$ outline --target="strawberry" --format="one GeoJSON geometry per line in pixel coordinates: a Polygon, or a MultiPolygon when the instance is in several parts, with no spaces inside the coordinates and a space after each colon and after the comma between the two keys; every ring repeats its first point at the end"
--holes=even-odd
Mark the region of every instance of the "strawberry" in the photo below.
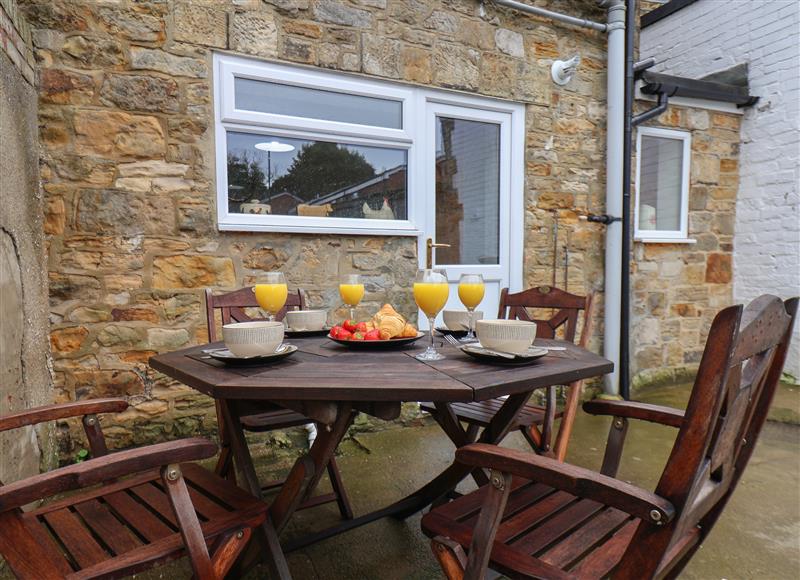
{"type": "Polygon", "coordinates": [[[365,337],[364,336],[361,332],[356,331],[356,332],[352,334],[352,338],[349,340],[361,340],[363,341],[365,337]]]}
{"type": "Polygon", "coordinates": [[[344,321],[343,325],[344,329],[350,332],[354,332],[357,330],[357,326],[352,320],[348,319],[344,321]]]}
{"type": "Polygon", "coordinates": [[[352,340],[353,334],[349,331],[345,329],[341,329],[336,338],[340,340],[352,340]]]}
{"type": "Polygon", "coordinates": [[[336,338],[338,338],[339,334],[342,330],[344,330],[341,326],[337,325],[333,326],[335,327],[332,327],[329,333],[331,337],[336,338]]]}
{"type": "Polygon", "coordinates": [[[378,329],[374,329],[369,331],[364,334],[364,340],[370,341],[373,340],[380,340],[380,332],[378,329]]]}
{"type": "Polygon", "coordinates": [[[362,333],[362,334],[366,334],[368,330],[367,327],[366,322],[360,322],[356,324],[356,331],[362,333]]]}

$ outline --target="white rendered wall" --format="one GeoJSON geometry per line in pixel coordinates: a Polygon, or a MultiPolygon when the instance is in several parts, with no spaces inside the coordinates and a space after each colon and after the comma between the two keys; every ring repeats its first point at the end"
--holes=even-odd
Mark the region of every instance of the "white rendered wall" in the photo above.
{"type": "MultiPolygon", "coordinates": [[[[800,4],[797,0],[743,1],[719,0],[701,0],[642,30],[640,41],[640,58],[655,57],[657,64],[652,70],[696,79],[743,63],[749,64],[750,93],[762,97],[757,104],[746,111],[742,125],[742,147],[740,157],[740,182],[737,200],[734,242],[734,297],[737,302],[746,302],[763,293],[771,293],[786,298],[800,294],[800,123],[800,4]]],[[[786,371],[800,380],[800,327],[796,326],[786,371]]]]}

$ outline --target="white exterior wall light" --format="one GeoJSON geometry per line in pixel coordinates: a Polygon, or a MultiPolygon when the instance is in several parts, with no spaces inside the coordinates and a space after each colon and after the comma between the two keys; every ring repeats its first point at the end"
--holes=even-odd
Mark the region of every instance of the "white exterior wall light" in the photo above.
{"type": "Polygon", "coordinates": [[[574,76],[581,61],[580,55],[576,55],[567,61],[558,60],[553,63],[551,67],[551,76],[553,81],[557,84],[562,86],[568,84],[574,76]]]}

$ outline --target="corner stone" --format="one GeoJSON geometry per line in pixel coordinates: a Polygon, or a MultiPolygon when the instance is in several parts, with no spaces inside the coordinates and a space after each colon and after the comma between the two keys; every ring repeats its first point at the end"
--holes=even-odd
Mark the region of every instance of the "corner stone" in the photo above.
{"type": "Polygon", "coordinates": [[[232,50],[260,56],[274,57],[277,53],[277,45],[278,37],[276,24],[272,16],[264,13],[246,12],[238,12],[233,15],[230,33],[229,45],[232,50]]]}

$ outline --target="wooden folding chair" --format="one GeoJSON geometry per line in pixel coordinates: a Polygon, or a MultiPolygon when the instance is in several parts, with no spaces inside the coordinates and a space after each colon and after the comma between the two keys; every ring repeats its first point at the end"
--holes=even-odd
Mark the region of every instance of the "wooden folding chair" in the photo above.
{"type": "MultiPolygon", "coordinates": [[[[502,289],[498,317],[533,321],[537,323],[537,338],[560,338],[571,342],[575,342],[581,310],[583,323],[578,345],[583,348],[587,348],[592,332],[593,295],[582,296],[571,294],[557,288],[544,286],[532,288],[518,293],[509,293],[507,288],[502,289]],[[551,316],[547,318],[535,318],[528,309],[551,310],[551,316]]],[[[562,411],[557,410],[556,387],[551,387],[546,390],[545,406],[528,403],[516,419],[512,429],[519,429],[537,452],[555,457],[560,461],[564,460],[584,382],[577,381],[567,386],[567,398],[562,411]],[[553,445],[552,425],[556,418],[561,418],[561,423],[553,445]]],[[[469,425],[467,435],[470,441],[475,441],[481,428],[486,427],[505,401],[501,399],[491,399],[486,401],[467,403],[455,403],[450,406],[456,419],[469,425]]],[[[433,415],[438,422],[442,421],[435,406],[429,403],[421,403],[420,407],[433,415]]]]}
{"type": "Polygon", "coordinates": [[[112,453],[108,453],[97,414],[125,411],[129,404],[123,399],[98,399],[41,407],[0,417],[0,431],[56,420],[81,416],[92,453],[92,459],[4,485],[0,484],[0,553],[16,577],[26,579],[124,577],[187,555],[196,579],[224,578],[257,528],[270,536],[272,574],[282,578],[290,577],[273,528],[268,518],[268,506],[228,481],[191,462],[211,458],[217,453],[217,446],[210,441],[193,438],[112,453]],[[21,506],[66,492],[76,492],[24,512],[21,506]]]}
{"type": "MultiPolygon", "coordinates": [[[[219,312],[222,324],[255,320],[245,309],[258,307],[253,288],[249,287],[216,296],[210,289],[206,289],[206,311],[209,343],[218,340],[216,316],[215,312],[219,312]]],[[[239,418],[245,431],[264,432],[309,424],[313,421],[302,414],[286,409],[278,409],[239,418]]],[[[307,499],[298,509],[304,509],[336,501],[341,515],[344,519],[353,519],[353,513],[335,458],[331,458],[327,469],[333,492],[307,499]]],[[[215,401],[221,450],[215,472],[225,477],[234,478],[231,448],[224,426],[223,417],[219,402],[215,401]]],[[[304,309],[305,304],[302,291],[298,290],[288,295],[286,304],[276,315],[276,320],[283,320],[288,309],[304,309]]],[[[283,480],[264,483],[263,490],[273,489],[284,484],[283,480]]]]}
{"type": "Polygon", "coordinates": [[[798,298],[783,302],[775,296],[761,296],[743,310],[741,306],[728,307],[715,316],[686,411],[629,401],[592,401],[583,406],[588,413],[614,416],[600,473],[537,455],[481,444],[466,445],[456,452],[457,461],[476,468],[491,468],[490,482],[478,490],[432,510],[422,518],[423,531],[433,539],[433,549],[449,579],[483,579],[487,565],[512,578],[599,578],[632,579],[677,577],[709,533],[730,498],[752,454],[782,372],[798,307],[798,298]],[[615,478],[629,419],[638,419],[678,428],[678,436],[654,493],[615,478]]]}

